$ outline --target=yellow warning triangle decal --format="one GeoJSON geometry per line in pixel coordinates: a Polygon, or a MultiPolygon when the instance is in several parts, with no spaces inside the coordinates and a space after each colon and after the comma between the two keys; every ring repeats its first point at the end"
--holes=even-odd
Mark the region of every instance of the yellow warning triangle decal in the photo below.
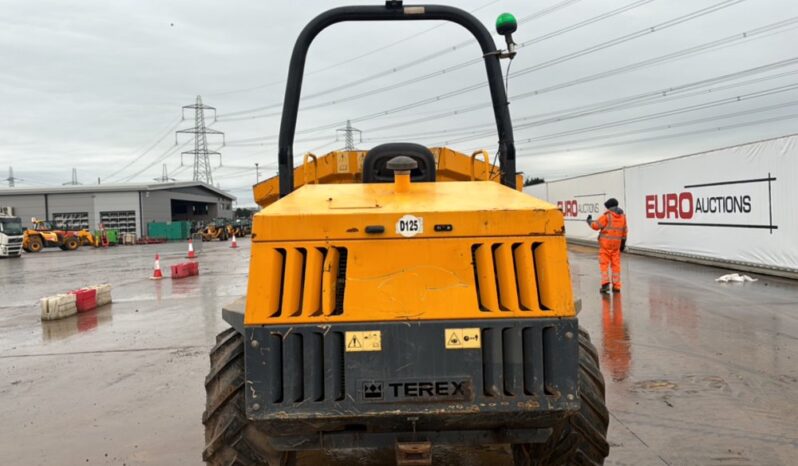
{"type": "Polygon", "coordinates": [[[362,348],[362,345],[356,335],[350,341],[348,345],[346,346],[349,348],[362,348]]]}

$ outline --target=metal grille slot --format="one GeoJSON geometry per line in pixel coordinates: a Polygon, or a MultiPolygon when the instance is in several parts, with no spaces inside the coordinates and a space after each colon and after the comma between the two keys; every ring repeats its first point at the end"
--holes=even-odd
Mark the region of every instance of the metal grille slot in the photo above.
{"type": "Polygon", "coordinates": [[[345,396],[345,374],[344,335],[340,332],[328,332],[323,338],[324,351],[325,385],[327,389],[328,396],[337,401],[343,400],[345,396]]]}
{"type": "MultiPolygon", "coordinates": [[[[472,246],[472,258],[478,302],[480,310],[486,312],[513,311],[536,311],[549,309],[541,303],[540,294],[540,278],[535,250],[541,243],[479,243],[472,246]]],[[[546,283],[552,287],[555,283],[546,283]]]]}
{"type": "Polygon", "coordinates": [[[340,256],[338,263],[338,272],[336,278],[335,307],[331,315],[339,315],[343,314],[347,272],[348,252],[346,248],[333,248],[337,250],[340,256]]]}
{"type": "Polygon", "coordinates": [[[557,355],[545,352],[544,334],[549,347],[553,344],[554,333],[546,333],[556,329],[550,328],[543,329],[535,327],[510,327],[508,328],[483,328],[482,333],[482,356],[483,394],[489,397],[514,396],[538,396],[553,395],[551,387],[556,386],[557,375],[553,374],[548,366],[557,362],[553,360],[557,355]]]}
{"type": "Polygon", "coordinates": [[[346,280],[346,248],[331,247],[327,248],[309,247],[307,248],[278,248],[269,250],[267,265],[271,279],[266,303],[270,317],[310,317],[339,315],[343,313],[343,299],[346,280]]]}
{"type": "Polygon", "coordinates": [[[309,351],[304,352],[304,374],[305,386],[304,391],[308,398],[313,401],[322,401],[325,395],[324,378],[325,370],[323,347],[323,334],[314,332],[309,334],[306,343],[309,347],[309,351]]]}
{"type": "Polygon", "coordinates": [[[524,392],[528,395],[543,394],[544,381],[543,364],[543,349],[541,332],[534,328],[524,328],[522,332],[523,360],[524,392]]]}
{"type": "Polygon", "coordinates": [[[289,316],[298,316],[301,309],[302,291],[302,286],[304,278],[305,256],[305,250],[298,248],[288,248],[286,251],[286,257],[284,269],[284,279],[282,305],[282,315],[289,316]]]}
{"type": "Polygon", "coordinates": [[[487,328],[482,330],[482,347],[483,391],[485,396],[494,397],[499,397],[502,393],[502,371],[503,367],[502,360],[502,348],[501,333],[500,329],[492,328],[487,328]]]}
{"type": "Polygon", "coordinates": [[[269,334],[268,348],[265,353],[265,357],[268,374],[267,388],[267,399],[272,403],[280,403],[284,400],[283,393],[283,341],[281,335],[277,334],[269,334]]]}
{"type": "Polygon", "coordinates": [[[300,402],[305,400],[304,381],[304,360],[303,335],[296,333],[292,333],[285,336],[284,340],[283,359],[284,374],[283,381],[286,401],[300,402]]]}
{"type": "Polygon", "coordinates": [[[516,327],[502,329],[502,336],[503,382],[504,394],[510,396],[521,395],[523,380],[523,367],[522,363],[523,355],[523,346],[521,342],[521,329],[516,327]]]}
{"type": "Polygon", "coordinates": [[[266,399],[273,404],[289,404],[305,402],[322,402],[326,400],[340,401],[345,398],[344,338],[342,332],[289,331],[284,333],[272,333],[269,337],[264,355],[268,378],[266,382],[266,399]]]}

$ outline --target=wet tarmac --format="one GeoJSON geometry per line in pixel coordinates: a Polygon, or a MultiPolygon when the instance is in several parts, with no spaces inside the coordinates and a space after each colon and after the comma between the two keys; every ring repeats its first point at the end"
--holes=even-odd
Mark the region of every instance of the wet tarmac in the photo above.
{"type": "MultiPolygon", "coordinates": [[[[208,370],[207,353],[217,333],[226,327],[220,316],[220,306],[245,292],[249,245],[244,239],[237,250],[224,243],[205,243],[200,262],[201,276],[178,280],[148,281],[155,252],[161,252],[163,267],[184,260],[185,244],[120,247],[67,253],[56,250],[0,262],[0,464],[5,465],[187,465],[200,464],[203,441],[204,378],[208,370]],[[43,296],[103,281],[113,284],[113,305],[60,321],[40,323],[37,300],[43,296]]],[[[600,352],[611,416],[610,433],[611,453],[606,465],[795,465],[798,454],[798,282],[760,277],[758,283],[715,284],[723,270],[635,256],[624,257],[624,293],[603,299],[599,294],[595,250],[575,246],[570,253],[575,290],[584,303],[579,319],[590,332],[600,352]]],[[[504,447],[472,453],[451,449],[434,451],[441,464],[511,464],[504,447]]],[[[358,454],[324,459],[331,464],[371,464],[391,459],[386,453],[358,454]]],[[[319,464],[315,456],[308,464],[319,464]]]]}

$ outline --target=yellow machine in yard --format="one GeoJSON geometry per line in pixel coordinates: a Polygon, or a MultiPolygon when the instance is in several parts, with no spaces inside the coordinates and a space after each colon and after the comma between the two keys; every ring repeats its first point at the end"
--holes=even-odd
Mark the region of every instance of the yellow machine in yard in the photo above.
{"type": "Polygon", "coordinates": [[[50,222],[41,220],[33,219],[33,228],[24,231],[22,247],[27,252],[35,253],[40,251],[46,247],[58,247],[63,250],[68,251],[72,251],[78,249],[81,244],[81,239],[76,232],[59,229],[54,228],[50,222]]]}
{"type": "Polygon", "coordinates": [[[205,227],[201,232],[201,234],[203,241],[214,241],[212,240],[226,241],[230,238],[226,222],[224,221],[215,220],[207,225],[205,227]]]}
{"type": "Polygon", "coordinates": [[[562,213],[554,206],[519,192],[511,123],[499,60],[514,55],[511,33],[515,30],[514,17],[502,14],[496,28],[507,38],[508,50],[498,50],[487,29],[470,14],[455,8],[436,5],[403,6],[401,1],[389,1],[384,5],[332,8],[308,23],[296,42],[290,64],[279,138],[279,177],[254,186],[255,199],[264,208],[254,216],[248,295],[222,311],[231,328],[219,334],[210,355],[211,368],[206,380],[207,404],[203,419],[206,435],[203,459],[210,465],[248,464],[283,465],[295,463],[298,451],[370,448],[393,448],[398,465],[431,464],[435,445],[510,445],[515,465],[602,464],[609,451],[606,435],[609,420],[597,354],[586,332],[579,328],[571,286],[562,213]],[[383,144],[368,151],[336,151],[319,158],[308,154],[302,167],[293,168],[293,143],[306,53],[315,35],[338,21],[448,20],[471,31],[483,51],[499,140],[498,166],[491,165],[482,151],[469,156],[446,148],[430,148],[410,143],[383,144]]]}

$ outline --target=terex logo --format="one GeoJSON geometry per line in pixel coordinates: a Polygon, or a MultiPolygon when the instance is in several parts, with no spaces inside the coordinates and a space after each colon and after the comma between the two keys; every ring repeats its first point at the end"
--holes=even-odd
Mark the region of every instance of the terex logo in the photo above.
{"type": "Polygon", "coordinates": [[[683,186],[685,191],[645,195],[644,203],[645,217],[649,219],[657,219],[659,225],[691,226],[770,229],[771,233],[778,228],[773,222],[773,208],[771,200],[772,182],[777,180],[769,174],[767,178],[715,182],[683,186]]]}
{"type": "Polygon", "coordinates": [[[394,398],[405,397],[409,397],[413,398],[420,397],[465,397],[465,381],[440,381],[438,382],[409,382],[389,383],[388,385],[393,391],[394,398]]]}
{"type": "Polygon", "coordinates": [[[361,399],[364,401],[383,402],[464,400],[469,400],[473,394],[470,379],[465,378],[461,379],[439,380],[413,380],[391,381],[386,382],[370,380],[362,381],[361,399]]]}

